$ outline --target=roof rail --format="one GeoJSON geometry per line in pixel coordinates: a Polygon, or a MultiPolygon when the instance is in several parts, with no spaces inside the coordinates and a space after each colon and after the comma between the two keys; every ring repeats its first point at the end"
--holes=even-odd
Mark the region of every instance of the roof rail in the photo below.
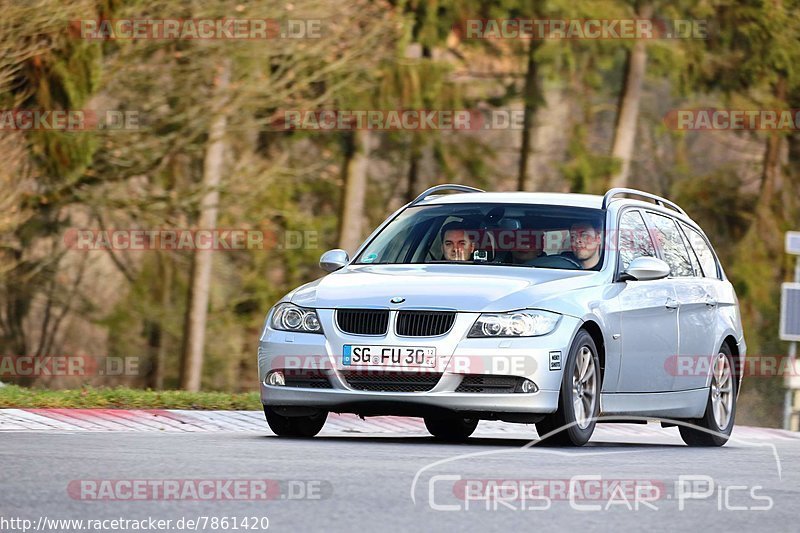
{"type": "Polygon", "coordinates": [[[606,209],[608,205],[615,196],[626,194],[643,197],[654,201],[658,205],[668,207],[684,215],[687,215],[685,211],[675,203],[657,195],[634,189],[626,188],[613,188],[604,194],[602,205],[602,209],[606,209]]]}
{"type": "Polygon", "coordinates": [[[422,193],[409,204],[409,207],[413,206],[421,202],[431,195],[444,191],[449,191],[469,193],[478,192],[486,192],[481,189],[463,185],[455,184],[442,184],[431,187],[422,193]]]}

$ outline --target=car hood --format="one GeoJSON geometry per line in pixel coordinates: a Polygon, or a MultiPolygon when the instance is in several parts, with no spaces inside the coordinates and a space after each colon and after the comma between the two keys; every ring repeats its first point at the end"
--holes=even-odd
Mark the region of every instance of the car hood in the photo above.
{"type": "Polygon", "coordinates": [[[403,308],[435,308],[477,312],[490,311],[506,311],[537,306],[537,302],[565,292],[597,285],[601,282],[598,272],[519,267],[447,264],[449,265],[368,265],[350,266],[298,288],[287,297],[292,302],[301,306],[320,308],[360,307],[403,308]],[[394,297],[405,298],[401,304],[393,304],[389,301],[394,297]]]}

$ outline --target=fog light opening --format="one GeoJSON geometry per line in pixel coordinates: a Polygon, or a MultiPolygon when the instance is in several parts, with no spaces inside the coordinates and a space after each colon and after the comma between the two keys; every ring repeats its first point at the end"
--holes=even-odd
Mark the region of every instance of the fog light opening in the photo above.
{"type": "Polygon", "coordinates": [[[285,386],[285,379],[284,375],[282,371],[273,371],[268,374],[265,381],[267,385],[276,386],[285,386]]]}
{"type": "Polygon", "coordinates": [[[534,393],[538,391],[537,385],[533,381],[526,379],[522,379],[520,383],[519,383],[517,387],[517,391],[523,393],[534,393]]]}

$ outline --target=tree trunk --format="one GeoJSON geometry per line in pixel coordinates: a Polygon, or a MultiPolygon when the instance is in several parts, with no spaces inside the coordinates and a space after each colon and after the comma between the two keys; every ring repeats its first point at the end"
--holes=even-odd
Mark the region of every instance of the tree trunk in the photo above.
{"type": "MultiPolygon", "coordinates": [[[[634,147],[643,83],[645,77],[647,54],[645,40],[639,40],[634,43],[633,47],[628,53],[622,90],[619,98],[617,118],[615,126],[611,155],[621,161],[621,166],[619,171],[611,177],[610,183],[611,187],[628,187],[631,161],[634,147]]],[[[640,18],[651,18],[653,11],[652,5],[644,4],[636,15],[640,18]]]]}
{"type": "MultiPolygon", "coordinates": [[[[200,391],[204,353],[204,343],[210,288],[213,250],[205,249],[195,249],[193,255],[187,310],[184,328],[184,344],[180,385],[185,390],[200,391]]],[[[217,114],[213,119],[210,127],[208,143],[203,166],[203,188],[205,192],[201,201],[198,228],[213,231],[216,227],[219,197],[218,189],[221,181],[226,145],[225,139],[227,120],[225,106],[230,78],[230,63],[225,61],[215,81],[218,96],[215,109],[217,114]]]]}
{"type": "MultiPolygon", "coordinates": [[[[785,178],[786,183],[783,189],[782,202],[785,211],[784,215],[787,220],[796,220],[798,207],[798,200],[796,191],[800,190],[800,132],[795,130],[788,135],[788,153],[787,170],[785,178]]],[[[800,109],[800,88],[794,88],[788,96],[788,109],[800,109]]]]}
{"type": "Polygon", "coordinates": [[[526,73],[523,93],[524,103],[523,127],[517,181],[517,189],[521,191],[527,190],[529,186],[528,167],[531,150],[531,139],[533,132],[537,110],[544,102],[535,55],[536,50],[541,46],[541,40],[531,39],[528,48],[526,73]]]}
{"type": "MultiPolygon", "coordinates": [[[[151,368],[147,378],[147,386],[155,390],[164,390],[164,369],[167,350],[166,331],[162,323],[159,319],[153,325],[149,344],[150,348],[151,368]]],[[[171,298],[173,275],[172,257],[168,254],[159,254],[158,264],[160,279],[157,295],[162,312],[166,313],[171,307],[171,298]]]]}
{"type": "Polygon", "coordinates": [[[339,247],[352,254],[361,243],[363,236],[363,224],[366,195],[370,136],[368,130],[356,130],[345,135],[345,152],[342,170],[344,185],[342,196],[339,222],[339,247]]]}
{"type": "Polygon", "coordinates": [[[421,152],[419,134],[412,132],[412,136],[410,144],[408,179],[405,197],[407,202],[411,202],[420,194],[419,177],[419,165],[421,157],[421,152]]]}
{"type": "Polygon", "coordinates": [[[29,355],[28,346],[29,342],[25,331],[24,322],[29,313],[33,294],[30,282],[26,283],[22,280],[28,280],[33,277],[33,269],[36,265],[31,262],[23,262],[21,258],[21,252],[13,251],[13,267],[7,277],[4,297],[5,303],[2,340],[5,349],[15,355],[29,355]]]}
{"type": "MultiPolygon", "coordinates": [[[[780,193],[781,185],[781,175],[780,154],[783,137],[780,132],[772,131],[767,138],[764,156],[760,194],[758,205],[759,212],[765,216],[772,218],[776,194],[780,193]]],[[[782,75],[776,83],[773,92],[777,105],[782,106],[786,101],[787,94],[786,79],[782,75]]]]}
{"type": "MultiPolygon", "coordinates": [[[[26,334],[24,324],[30,310],[30,305],[33,298],[31,290],[31,283],[23,281],[29,279],[32,263],[21,261],[21,251],[11,250],[14,266],[10,271],[5,281],[4,302],[4,311],[0,316],[2,324],[2,335],[0,335],[0,346],[3,350],[3,355],[26,356],[31,355],[28,349],[29,341],[26,334]]],[[[19,376],[9,381],[24,387],[30,387],[36,382],[33,376],[19,376]]]]}

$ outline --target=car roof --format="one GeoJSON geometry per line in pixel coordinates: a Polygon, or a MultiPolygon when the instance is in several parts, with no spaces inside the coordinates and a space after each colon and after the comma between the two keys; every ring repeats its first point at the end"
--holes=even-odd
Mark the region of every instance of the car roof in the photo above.
{"type": "MultiPolygon", "coordinates": [[[[459,193],[429,196],[415,205],[433,205],[483,203],[532,204],[553,205],[588,208],[601,209],[603,202],[603,196],[599,195],[576,193],[529,192],[512,191],[514,192],[481,192],[459,193]]],[[[699,229],[699,225],[686,214],[680,213],[672,209],[657,205],[653,203],[631,198],[618,198],[611,199],[608,205],[618,204],[634,206],[663,213],[687,222],[699,229]]]]}
{"type": "Polygon", "coordinates": [[[509,192],[477,192],[473,193],[461,193],[430,196],[416,205],[433,205],[467,203],[498,203],[521,204],[547,204],[601,209],[603,197],[598,195],[571,193],[510,192],[509,192]]]}

